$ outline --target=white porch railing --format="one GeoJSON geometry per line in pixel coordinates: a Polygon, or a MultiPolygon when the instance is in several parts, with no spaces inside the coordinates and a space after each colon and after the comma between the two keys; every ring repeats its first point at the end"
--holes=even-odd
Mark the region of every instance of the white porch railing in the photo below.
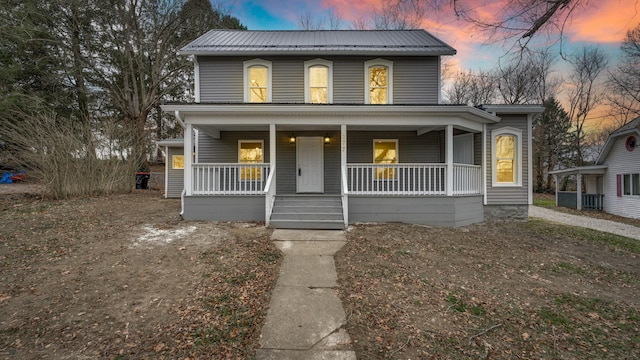
{"type": "Polygon", "coordinates": [[[198,163],[192,165],[193,182],[192,195],[263,195],[266,181],[269,175],[270,167],[269,163],[251,164],[225,163],[198,163]]]}
{"type": "Polygon", "coordinates": [[[474,195],[482,193],[482,175],[481,166],[462,164],[454,164],[453,171],[453,195],[474,195]]]}
{"type": "MultiPolygon", "coordinates": [[[[347,173],[348,191],[350,195],[384,195],[407,196],[415,195],[420,196],[443,196],[447,194],[446,183],[446,164],[411,163],[393,164],[352,164],[347,164],[347,173]]],[[[454,164],[453,195],[466,195],[481,194],[481,166],[454,164]]]]}

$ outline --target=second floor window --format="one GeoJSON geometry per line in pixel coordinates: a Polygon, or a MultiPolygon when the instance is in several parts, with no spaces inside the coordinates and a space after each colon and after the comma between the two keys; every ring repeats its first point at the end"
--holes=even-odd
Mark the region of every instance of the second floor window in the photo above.
{"type": "Polygon", "coordinates": [[[244,101],[252,103],[262,103],[271,102],[271,63],[267,61],[258,59],[254,60],[244,62],[245,92],[244,101]]]}
{"type": "Polygon", "coordinates": [[[321,59],[316,59],[305,62],[305,102],[310,103],[323,104],[332,103],[332,63],[333,62],[321,59]]]}
{"type": "Polygon", "coordinates": [[[366,78],[365,99],[365,103],[370,104],[392,104],[392,80],[393,64],[392,62],[380,59],[365,62],[365,74],[366,78]]]}

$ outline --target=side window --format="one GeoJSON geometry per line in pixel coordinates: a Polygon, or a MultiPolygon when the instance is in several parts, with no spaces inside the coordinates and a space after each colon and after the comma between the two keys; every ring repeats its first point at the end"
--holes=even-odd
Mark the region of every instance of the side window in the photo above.
{"type": "MultiPolygon", "coordinates": [[[[374,164],[398,164],[398,139],[373,139],[373,156],[374,164]]],[[[379,166],[381,167],[376,167],[375,173],[376,171],[375,179],[378,180],[396,179],[396,171],[394,167],[379,166]]]]}
{"type": "Polygon", "coordinates": [[[636,173],[637,174],[625,174],[622,176],[623,188],[623,195],[640,195],[640,174],[636,173]]]}
{"type": "MultiPolygon", "coordinates": [[[[242,164],[259,164],[263,163],[263,140],[239,140],[238,162],[242,164]]],[[[240,167],[240,180],[262,180],[261,168],[253,166],[240,167]]]]}
{"type": "Polygon", "coordinates": [[[521,186],[522,180],[522,130],[511,128],[503,128],[492,132],[492,150],[493,186],[521,186]]]}
{"type": "Polygon", "coordinates": [[[244,101],[252,103],[264,103],[271,102],[271,82],[271,62],[259,59],[244,62],[244,101]]]}
{"type": "Polygon", "coordinates": [[[333,82],[333,67],[331,61],[320,59],[316,59],[305,62],[305,103],[310,103],[325,104],[333,102],[332,84],[333,82]]]}
{"type": "Polygon", "coordinates": [[[365,104],[393,104],[393,96],[392,92],[393,86],[393,63],[389,61],[381,59],[376,59],[365,62],[365,104]]]}

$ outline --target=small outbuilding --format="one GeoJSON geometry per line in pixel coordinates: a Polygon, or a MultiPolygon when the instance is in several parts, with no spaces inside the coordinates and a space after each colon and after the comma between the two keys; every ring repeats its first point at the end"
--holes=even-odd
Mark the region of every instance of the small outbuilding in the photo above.
{"type": "Polygon", "coordinates": [[[556,190],[556,202],[558,206],[563,206],[580,210],[601,210],[619,216],[640,219],[640,149],[638,149],[638,141],[640,137],[640,116],[610,134],[601,153],[596,161],[596,165],[557,170],[551,172],[557,185],[559,176],[576,175],[577,192],[561,192],[556,190]],[[581,188],[584,180],[586,189],[581,188]]]}
{"type": "Polygon", "coordinates": [[[164,149],[163,150],[165,155],[164,194],[164,198],[180,198],[184,187],[184,140],[181,138],[177,139],[169,139],[160,141],[156,144],[164,149]]]}

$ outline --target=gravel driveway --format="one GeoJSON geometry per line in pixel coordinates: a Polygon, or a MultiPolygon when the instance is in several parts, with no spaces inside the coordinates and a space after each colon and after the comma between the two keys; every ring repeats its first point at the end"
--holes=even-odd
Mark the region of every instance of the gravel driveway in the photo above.
{"type": "Polygon", "coordinates": [[[606,232],[635,239],[640,240],[640,228],[634,226],[608,220],[597,219],[591,217],[568,214],[537,206],[529,206],[529,216],[543,219],[558,223],[583,227],[606,232]]]}

